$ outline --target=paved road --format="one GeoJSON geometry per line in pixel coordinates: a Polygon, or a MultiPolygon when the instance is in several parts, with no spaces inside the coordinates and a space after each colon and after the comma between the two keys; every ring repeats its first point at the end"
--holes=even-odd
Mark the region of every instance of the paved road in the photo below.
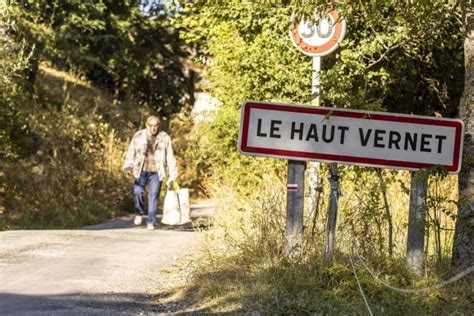
{"type": "MultiPolygon", "coordinates": [[[[173,229],[161,226],[155,231],[146,230],[145,226],[135,227],[132,222],[133,217],[129,216],[101,224],[77,230],[5,231],[0,233],[0,315],[103,315],[151,313],[166,311],[162,306],[156,304],[156,294],[167,285],[168,271],[179,259],[191,253],[195,249],[199,234],[190,227],[173,229]]],[[[212,211],[212,204],[192,206],[191,217],[208,216],[212,211]]]]}

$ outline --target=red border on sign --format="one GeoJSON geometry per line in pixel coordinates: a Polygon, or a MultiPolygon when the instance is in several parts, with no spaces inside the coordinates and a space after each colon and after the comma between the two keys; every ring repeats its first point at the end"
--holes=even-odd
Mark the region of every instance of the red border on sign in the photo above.
{"type": "Polygon", "coordinates": [[[432,167],[432,164],[383,159],[366,158],[298,151],[253,147],[247,145],[248,140],[250,113],[251,109],[258,109],[298,113],[325,115],[331,112],[331,116],[376,120],[392,122],[398,122],[428,125],[442,126],[455,128],[455,141],[452,165],[442,165],[448,172],[455,173],[459,172],[460,166],[460,157],[462,149],[462,140],[463,124],[461,120],[448,119],[430,118],[397,114],[388,114],[381,112],[362,112],[354,110],[341,110],[337,108],[328,108],[312,106],[295,105],[272,103],[253,101],[249,101],[244,103],[242,112],[243,118],[241,126],[241,135],[239,144],[239,148],[242,153],[252,153],[271,156],[281,158],[289,158],[297,160],[318,160],[334,162],[341,162],[352,164],[374,166],[391,167],[414,170],[432,167]]]}
{"type": "Polygon", "coordinates": [[[298,26],[293,23],[290,32],[290,37],[295,46],[302,51],[302,52],[311,56],[322,56],[326,55],[330,53],[337,48],[338,44],[342,41],[342,37],[344,36],[345,28],[344,21],[340,20],[339,11],[333,9],[328,12],[332,17],[336,23],[334,33],[332,37],[324,44],[320,46],[313,46],[305,43],[305,42],[298,33],[298,26]]]}

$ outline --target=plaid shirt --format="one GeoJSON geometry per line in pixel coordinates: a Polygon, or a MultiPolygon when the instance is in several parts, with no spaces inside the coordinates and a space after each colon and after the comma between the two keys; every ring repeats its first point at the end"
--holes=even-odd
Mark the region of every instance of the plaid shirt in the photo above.
{"type": "MultiPolygon", "coordinates": [[[[174,180],[177,176],[176,159],[175,159],[171,143],[171,138],[167,133],[160,131],[156,137],[154,145],[154,156],[158,174],[161,180],[165,178],[167,168],[169,172],[169,178],[174,180]]],[[[142,129],[134,134],[127,151],[124,162],[123,169],[126,172],[131,170],[135,178],[139,178],[141,172],[146,158],[147,148],[147,129],[142,129]]]]}

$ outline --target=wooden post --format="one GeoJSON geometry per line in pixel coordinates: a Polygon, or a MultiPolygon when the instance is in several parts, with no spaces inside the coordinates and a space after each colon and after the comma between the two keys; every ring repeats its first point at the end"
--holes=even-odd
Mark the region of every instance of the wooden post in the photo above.
{"type": "Polygon", "coordinates": [[[408,226],[407,247],[406,257],[407,265],[417,276],[421,276],[423,271],[424,255],[425,216],[426,214],[425,203],[427,191],[427,178],[418,172],[411,172],[411,181],[410,200],[408,226]]]}
{"type": "Polygon", "coordinates": [[[304,194],[304,175],[306,163],[302,161],[289,160],[288,163],[287,190],[287,209],[286,232],[286,251],[287,255],[290,255],[301,246],[303,230],[304,194]]]}
{"type": "Polygon", "coordinates": [[[337,167],[337,163],[332,163],[329,165],[330,177],[329,175],[330,185],[331,189],[330,189],[328,209],[327,216],[327,224],[325,246],[324,257],[324,261],[327,265],[331,263],[335,246],[335,240],[337,217],[338,206],[339,190],[339,179],[337,167]]]}
{"type": "Polygon", "coordinates": [[[382,169],[377,169],[376,172],[379,179],[383,199],[384,203],[385,215],[388,225],[388,250],[389,256],[393,256],[393,224],[392,217],[389,206],[387,195],[387,189],[382,173],[382,169]]]}

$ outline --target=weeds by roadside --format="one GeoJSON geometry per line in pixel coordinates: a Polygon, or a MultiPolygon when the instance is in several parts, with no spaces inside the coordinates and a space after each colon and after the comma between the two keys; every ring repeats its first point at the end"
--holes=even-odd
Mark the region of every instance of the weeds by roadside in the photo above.
{"type": "MultiPolygon", "coordinates": [[[[319,216],[316,229],[310,229],[314,219],[306,217],[304,242],[296,256],[289,258],[284,255],[285,238],[284,233],[285,214],[284,182],[268,173],[257,188],[244,193],[239,193],[221,183],[213,189],[217,203],[213,229],[205,233],[204,242],[196,259],[183,295],[203,304],[204,310],[210,312],[245,312],[256,310],[263,314],[348,314],[367,315],[369,309],[374,314],[398,315],[403,314],[446,314],[455,313],[466,316],[474,307],[471,297],[473,293],[472,285],[462,280],[437,289],[426,291],[424,289],[450,278],[449,271],[449,256],[444,256],[438,261],[439,251],[432,238],[428,249],[433,255],[426,263],[426,275],[419,280],[405,267],[402,230],[395,230],[394,239],[397,243],[393,256],[389,256],[384,245],[386,241],[385,236],[376,233],[379,228],[384,233],[387,224],[381,221],[379,227],[371,221],[378,212],[382,202],[367,205],[365,194],[377,194],[359,187],[358,198],[348,193],[341,202],[342,210],[339,223],[351,223],[352,226],[340,225],[338,231],[338,250],[331,265],[325,266],[322,259],[324,216],[319,216]],[[413,293],[405,293],[391,289],[373,277],[372,273],[395,288],[406,289],[422,289],[413,293]],[[364,213],[354,213],[361,204],[365,205],[364,213]],[[365,223],[369,225],[368,230],[360,230],[365,223]]],[[[392,208],[395,223],[404,226],[403,208],[392,208]]],[[[367,177],[364,183],[369,186],[377,184],[376,178],[362,173],[359,177],[367,177]]],[[[392,205],[406,193],[400,191],[400,195],[389,197],[392,205]]],[[[449,186],[452,179],[446,179],[436,185],[449,186]]],[[[443,217],[442,225],[452,226],[452,222],[443,217]]],[[[443,243],[441,253],[448,253],[443,249],[449,247],[449,243],[443,243]]],[[[442,240],[450,240],[444,236],[447,231],[441,231],[442,240]]],[[[351,170],[346,170],[347,180],[351,170]]],[[[407,175],[397,174],[402,178],[407,175]]]]}

